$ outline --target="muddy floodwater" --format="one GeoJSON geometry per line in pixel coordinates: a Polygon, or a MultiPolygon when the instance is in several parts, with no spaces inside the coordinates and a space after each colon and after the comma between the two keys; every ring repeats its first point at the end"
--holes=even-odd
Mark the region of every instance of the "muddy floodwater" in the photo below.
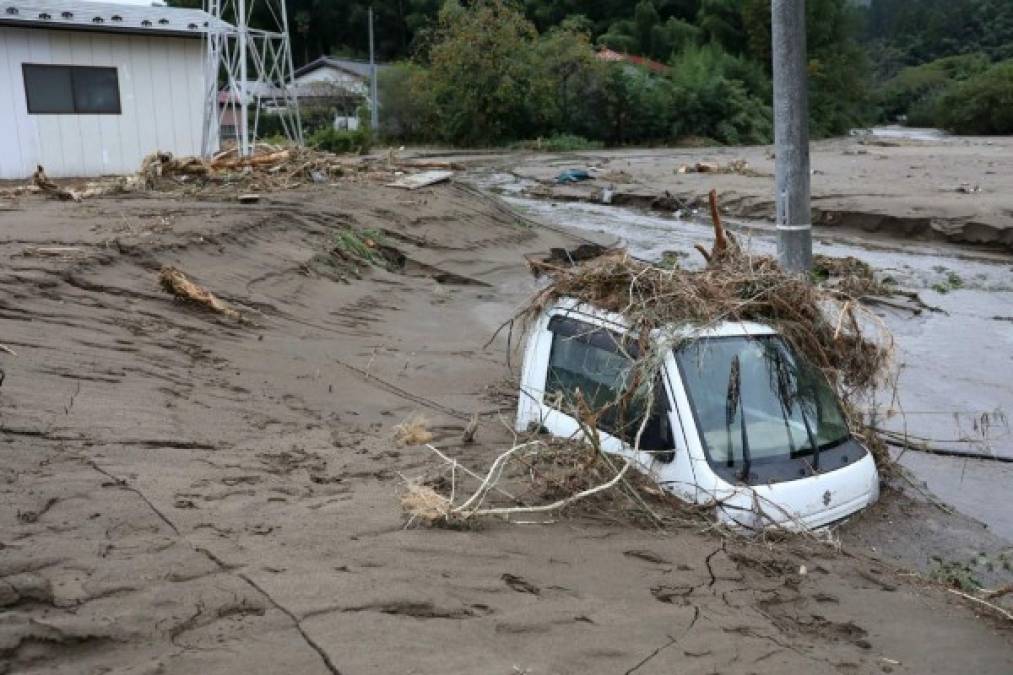
{"type": "MultiPolygon", "coordinates": [[[[896,339],[896,360],[900,368],[896,402],[884,391],[875,405],[890,418],[882,424],[890,429],[932,439],[937,447],[1013,458],[1013,438],[1004,417],[1013,407],[1013,261],[1008,254],[939,243],[900,241],[891,237],[838,232],[818,227],[814,232],[814,252],[835,256],[853,256],[865,261],[906,289],[917,291],[926,303],[943,311],[917,314],[902,310],[876,310],[896,339]]],[[[712,229],[703,214],[691,210],[670,215],[578,201],[555,201],[527,198],[522,192],[533,184],[512,174],[491,172],[473,177],[477,187],[497,193],[519,211],[540,222],[582,232],[596,240],[623,244],[636,256],[656,261],[666,252],[675,252],[689,268],[702,262],[692,245],[710,240],[712,229]]],[[[936,497],[986,524],[1001,537],[1013,541],[1013,511],[1006,498],[1013,483],[1013,464],[904,452],[899,459],[936,497]]],[[[777,236],[771,223],[751,221],[730,224],[756,253],[774,254],[777,236]]]]}

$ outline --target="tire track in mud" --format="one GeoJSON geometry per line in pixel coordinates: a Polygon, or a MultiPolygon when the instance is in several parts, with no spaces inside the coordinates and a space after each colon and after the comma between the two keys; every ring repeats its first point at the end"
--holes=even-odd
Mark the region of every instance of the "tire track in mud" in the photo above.
{"type": "MultiPolygon", "coordinates": [[[[15,370],[16,389],[3,392],[17,397],[21,409],[63,411],[43,426],[12,425],[15,398],[0,399],[3,418],[0,434],[8,438],[51,440],[68,448],[79,443],[102,447],[219,452],[222,442],[136,436],[110,426],[105,434],[92,424],[81,425],[80,402],[101,398],[115,401],[118,391],[159,380],[164,385],[144,397],[189,398],[195,394],[207,401],[211,391],[230,388],[228,376],[217,383],[200,370],[215,364],[222,340],[246,343],[254,336],[238,332],[217,318],[180,306],[156,291],[152,273],[159,268],[161,256],[169,255],[212,270],[207,283],[232,303],[258,307],[249,295],[230,294],[227,290],[246,280],[234,268],[257,269],[266,259],[262,251],[276,247],[279,239],[292,241],[294,217],[273,228],[264,220],[238,231],[143,247],[117,244],[116,251],[84,260],[52,261],[16,282],[23,291],[7,297],[0,323],[9,318],[32,327],[17,343],[25,345],[15,370]],[[214,271],[213,259],[227,256],[234,271],[224,274],[214,271]],[[36,391],[49,393],[30,402],[21,397],[28,379],[36,391]],[[69,392],[53,380],[71,382],[69,392]],[[44,327],[61,329],[61,333],[47,333],[44,327]],[[48,351],[57,358],[40,357],[48,351]]],[[[339,672],[330,656],[303,628],[298,617],[250,577],[212,555],[209,549],[193,544],[158,499],[104,466],[105,462],[89,453],[76,456],[106,481],[107,488],[130,491],[187,548],[215,562],[218,572],[232,574],[254,589],[289,620],[331,673],[339,672]]],[[[337,323],[300,321],[299,306],[280,313],[273,305],[260,304],[268,327],[300,325],[332,333],[343,324],[354,329],[355,337],[376,337],[377,332],[360,330],[381,320],[385,312],[397,311],[397,305],[367,295],[339,306],[337,323]]],[[[181,635],[213,621],[249,612],[244,600],[214,608],[199,606],[168,631],[173,645],[181,635]]],[[[306,251],[326,236],[327,227],[297,228],[293,247],[306,251]]],[[[415,404],[421,399],[394,385],[377,388],[415,404]]],[[[130,595],[126,588],[106,596],[130,595]]],[[[288,396],[278,398],[291,409],[288,396]]],[[[228,360],[216,365],[230,369],[228,360]]],[[[376,378],[364,378],[373,387],[376,378]]],[[[47,509],[34,509],[43,517],[47,509]]],[[[311,409],[300,402],[300,411],[311,409]]]]}

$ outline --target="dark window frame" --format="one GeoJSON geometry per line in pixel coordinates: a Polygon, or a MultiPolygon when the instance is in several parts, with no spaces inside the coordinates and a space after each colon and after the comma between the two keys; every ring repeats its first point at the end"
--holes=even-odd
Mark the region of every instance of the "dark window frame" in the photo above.
{"type": "MultiPolygon", "coordinates": [[[[548,330],[552,336],[546,368],[546,381],[544,389],[548,389],[553,357],[557,340],[575,341],[591,348],[617,355],[625,359],[634,360],[640,356],[641,347],[635,339],[606,328],[567,316],[555,315],[549,321],[548,330]]],[[[649,411],[648,427],[660,423],[661,436],[638,451],[652,455],[662,463],[671,463],[675,455],[675,439],[669,416],[671,409],[664,379],[659,373],[654,400],[649,411]],[[648,447],[663,439],[667,445],[663,448],[648,447]]],[[[628,444],[633,444],[633,425],[623,429],[613,428],[612,423],[601,420],[597,429],[628,444]]],[[[546,404],[561,414],[572,417],[566,410],[546,404]]]]}
{"type": "Polygon", "coordinates": [[[25,92],[26,105],[29,115],[122,115],[122,101],[117,66],[86,66],[62,64],[52,64],[22,63],[23,84],[25,92]],[[28,73],[32,69],[66,69],[70,74],[72,110],[47,110],[33,109],[29,87],[28,73]],[[112,71],[115,78],[115,109],[110,108],[105,110],[79,110],[76,84],[75,71],[112,71]]]}

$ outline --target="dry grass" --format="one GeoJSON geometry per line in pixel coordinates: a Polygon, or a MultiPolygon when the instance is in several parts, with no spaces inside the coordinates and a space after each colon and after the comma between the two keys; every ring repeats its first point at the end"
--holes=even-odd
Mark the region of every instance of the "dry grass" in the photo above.
{"type": "Polygon", "coordinates": [[[438,493],[434,488],[416,481],[406,483],[403,489],[400,498],[402,510],[425,525],[434,525],[448,517],[452,505],[449,499],[438,493]]]}
{"type": "MultiPolygon", "coordinates": [[[[627,317],[632,335],[647,337],[653,330],[676,326],[709,327],[725,321],[753,321],[773,326],[810,362],[823,370],[833,384],[856,391],[873,385],[883,373],[890,356],[890,344],[868,338],[860,326],[859,315],[864,313],[856,298],[843,291],[814,284],[804,277],[786,274],[773,258],[738,252],[715,259],[701,271],[656,267],[632,258],[623,250],[571,268],[535,262],[541,273],[549,275],[553,282],[533,299],[525,315],[532,319],[561,298],[572,298],[627,317]]],[[[867,312],[863,319],[879,325],[867,312]]]]}
{"type": "Polygon", "coordinates": [[[429,442],[433,440],[433,435],[429,430],[429,420],[423,415],[416,412],[394,427],[394,437],[399,446],[408,446],[421,445],[429,442]]]}

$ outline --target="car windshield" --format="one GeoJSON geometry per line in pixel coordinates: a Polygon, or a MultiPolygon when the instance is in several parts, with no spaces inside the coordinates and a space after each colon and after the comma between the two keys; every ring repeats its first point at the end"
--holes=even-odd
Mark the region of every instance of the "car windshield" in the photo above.
{"type": "Polygon", "coordinates": [[[752,465],[810,456],[813,467],[818,469],[819,452],[839,445],[850,438],[849,429],[834,394],[822,373],[804,363],[779,336],[736,336],[697,339],[678,347],[675,353],[704,446],[711,463],[739,469],[746,478],[752,465]]]}

